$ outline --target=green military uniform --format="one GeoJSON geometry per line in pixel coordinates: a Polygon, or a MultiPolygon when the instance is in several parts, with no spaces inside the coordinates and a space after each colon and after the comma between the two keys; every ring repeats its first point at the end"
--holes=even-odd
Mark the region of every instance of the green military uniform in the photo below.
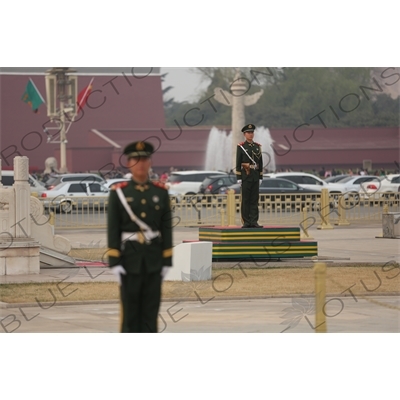
{"type": "Polygon", "coordinates": [[[121,284],[120,291],[122,307],[121,314],[121,332],[157,332],[157,321],[160,302],[161,298],[162,268],[172,266],[172,218],[168,191],[163,185],[150,182],[138,184],[134,180],[113,186],[109,196],[108,219],[108,255],[110,267],[122,265],[127,275],[121,275],[121,284]],[[150,228],[152,233],[147,232],[131,219],[116,191],[120,187],[128,205],[136,216],[150,228]],[[152,238],[146,241],[146,235],[152,238]]]}
{"type": "MultiPolygon", "coordinates": [[[[261,145],[255,142],[251,142],[246,141],[238,144],[236,158],[236,175],[238,180],[242,180],[241,189],[241,215],[243,223],[243,228],[261,227],[258,224],[259,211],[258,213],[259,189],[259,180],[263,180],[263,165],[261,145]]],[[[250,124],[245,126],[242,130],[243,133],[248,132],[254,132],[255,128],[254,124],[250,124]]]]}

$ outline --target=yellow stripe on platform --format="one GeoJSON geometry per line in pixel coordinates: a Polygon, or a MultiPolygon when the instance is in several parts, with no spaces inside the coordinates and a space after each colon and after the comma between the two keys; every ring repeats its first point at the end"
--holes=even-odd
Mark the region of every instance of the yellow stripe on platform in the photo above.
{"type": "Polygon", "coordinates": [[[255,252],[260,251],[265,253],[266,252],[271,252],[283,254],[284,253],[303,253],[314,252],[318,249],[316,248],[318,247],[301,249],[299,248],[291,248],[283,249],[285,248],[280,249],[274,248],[276,249],[268,248],[252,248],[248,247],[250,248],[232,249],[221,248],[219,249],[213,249],[213,254],[218,254],[221,252],[233,254],[241,252],[255,252]]]}
{"type": "Polygon", "coordinates": [[[287,251],[283,252],[275,251],[269,251],[271,250],[265,251],[252,251],[251,253],[243,252],[225,252],[219,251],[215,252],[213,251],[212,255],[225,255],[238,256],[252,254],[257,255],[280,255],[282,256],[286,254],[291,254],[289,255],[298,254],[310,254],[315,255],[316,253],[316,248],[314,251],[310,250],[306,251],[296,251],[298,252],[292,251],[293,252],[287,251]]]}
{"type": "Polygon", "coordinates": [[[300,238],[300,234],[282,234],[270,233],[272,234],[264,235],[255,234],[249,235],[244,234],[238,235],[199,235],[199,239],[201,240],[216,239],[224,240],[229,239],[236,239],[234,240],[243,239],[249,239],[253,240],[258,239],[269,240],[273,238],[290,239],[298,239],[300,238]]]}
{"type": "Polygon", "coordinates": [[[233,239],[244,238],[249,239],[260,238],[267,239],[273,237],[278,237],[287,238],[285,237],[292,238],[296,238],[300,237],[300,234],[277,234],[261,235],[257,234],[249,235],[240,235],[199,235],[199,238],[207,238],[205,239],[211,238],[216,239],[220,238],[229,239],[233,239]]]}
{"type": "Polygon", "coordinates": [[[293,244],[287,243],[286,246],[272,246],[270,245],[264,246],[220,246],[215,244],[213,245],[213,249],[227,249],[238,250],[236,249],[243,250],[252,250],[267,249],[272,248],[272,249],[287,247],[289,248],[298,250],[299,249],[304,250],[315,249],[318,247],[313,245],[309,246],[294,246],[293,244]]]}
{"type": "Polygon", "coordinates": [[[279,231],[259,232],[260,231],[254,232],[246,232],[240,231],[242,232],[200,232],[199,235],[202,236],[226,236],[228,237],[233,236],[248,235],[246,236],[261,235],[275,235],[279,234],[298,235],[300,234],[300,231],[279,231]]]}
{"type": "Polygon", "coordinates": [[[308,255],[312,255],[312,256],[316,255],[315,252],[305,253],[272,253],[274,252],[266,253],[259,252],[255,253],[217,253],[212,255],[215,256],[236,256],[240,257],[245,256],[249,257],[252,256],[263,255],[267,257],[271,257],[274,256],[278,258],[285,258],[285,256],[292,255],[299,257],[304,257],[308,255]]]}

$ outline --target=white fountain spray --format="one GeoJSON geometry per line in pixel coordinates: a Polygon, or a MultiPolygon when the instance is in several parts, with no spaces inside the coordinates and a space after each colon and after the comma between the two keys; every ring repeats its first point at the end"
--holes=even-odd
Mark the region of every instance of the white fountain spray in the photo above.
{"type": "Polygon", "coordinates": [[[274,142],[271,136],[269,129],[262,126],[256,128],[254,136],[254,141],[261,144],[262,153],[263,159],[263,168],[269,172],[275,172],[276,170],[275,154],[272,147],[273,142],[274,142]]]}
{"type": "MultiPolygon", "coordinates": [[[[207,144],[205,166],[205,170],[212,170],[229,172],[231,171],[235,172],[235,165],[232,165],[232,131],[229,135],[224,131],[219,130],[215,127],[213,127],[210,132],[207,144]]],[[[268,170],[268,172],[275,172],[276,169],[275,156],[272,146],[273,141],[268,128],[262,127],[257,127],[254,136],[254,141],[262,145],[263,157],[263,168],[268,170]]]]}

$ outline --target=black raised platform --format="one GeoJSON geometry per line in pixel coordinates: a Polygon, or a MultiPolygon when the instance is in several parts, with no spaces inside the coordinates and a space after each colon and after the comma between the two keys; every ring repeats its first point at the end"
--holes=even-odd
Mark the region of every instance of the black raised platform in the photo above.
{"type": "Polygon", "coordinates": [[[318,251],[317,242],[313,241],[305,241],[301,240],[300,231],[300,227],[266,226],[262,228],[258,228],[224,227],[219,227],[203,227],[199,228],[199,241],[210,241],[213,243],[212,256],[213,260],[236,259],[244,260],[247,259],[267,259],[300,258],[318,256],[318,251]]]}

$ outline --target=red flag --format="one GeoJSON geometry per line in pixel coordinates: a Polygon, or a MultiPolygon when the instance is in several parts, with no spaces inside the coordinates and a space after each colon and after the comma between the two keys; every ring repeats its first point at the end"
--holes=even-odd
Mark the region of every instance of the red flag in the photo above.
{"type": "Polygon", "coordinates": [[[77,115],[85,105],[90,94],[92,89],[92,86],[93,78],[87,87],[86,87],[78,94],[77,103],[78,107],[77,112],[77,115]]]}

